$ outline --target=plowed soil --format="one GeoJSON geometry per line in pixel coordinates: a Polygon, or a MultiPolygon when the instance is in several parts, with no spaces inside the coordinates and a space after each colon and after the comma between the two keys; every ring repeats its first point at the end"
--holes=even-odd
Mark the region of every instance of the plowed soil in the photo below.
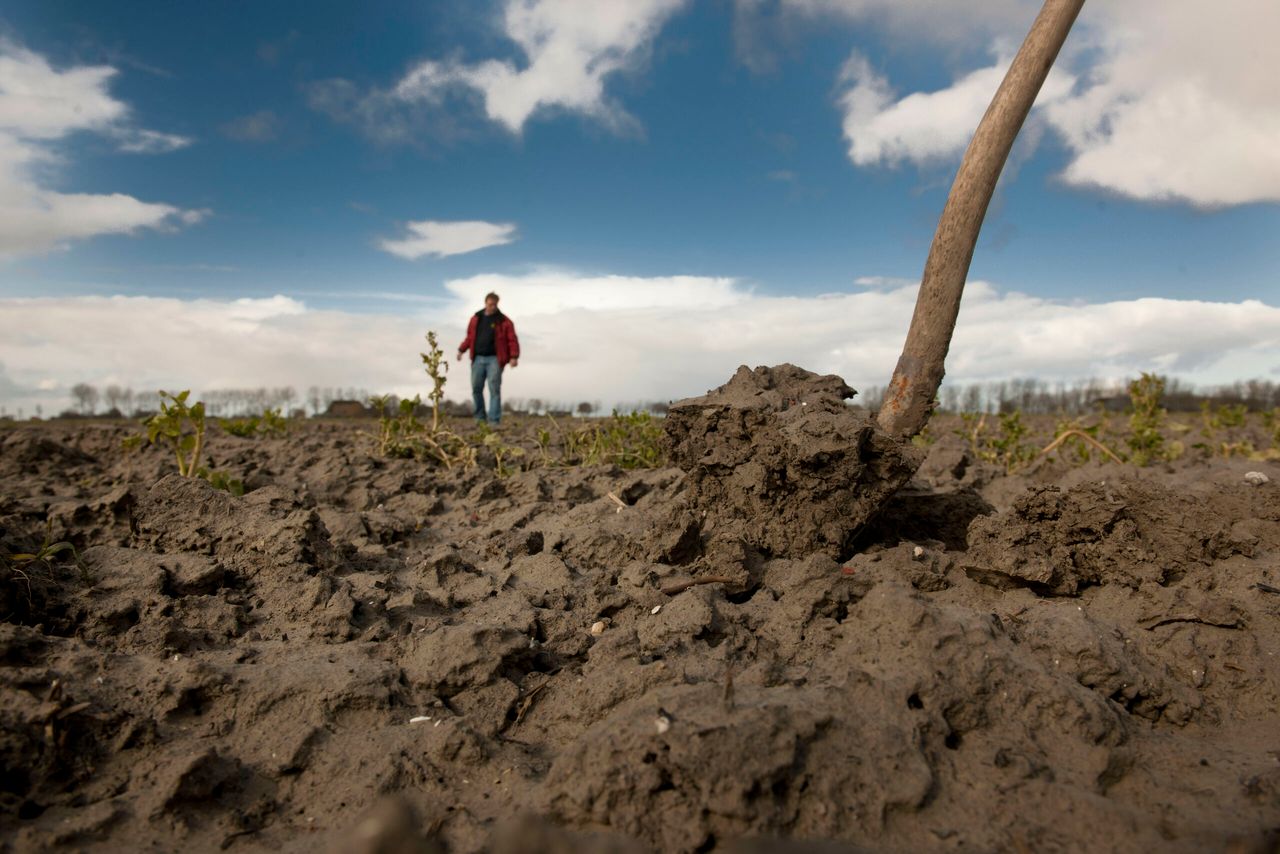
{"type": "MultiPolygon", "coordinates": [[[[152,448],[125,454],[120,443],[136,424],[32,423],[0,432],[0,546],[28,552],[47,537],[76,543],[84,569],[63,555],[0,575],[0,840],[3,850],[564,851],[1275,851],[1280,826],[1280,463],[1217,459],[1147,467],[1039,462],[1014,477],[971,457],[955,437],[899,453],[825,402],[839,387],[705,401],[671,415],[671,469],[541,467],[499,478],[488,460],[469,472],[376,456],[365,423],[304,423],[282,440],[210,435],[212,462],[247,479],[243,498],[173,474],[172,458],[152,448]],[[838,524],[858,503],[840,485],[893,476],[907,469],[857,524],[838,524]],[[741,455],[754,443],[768,451],[762,463],[741,455]]],[[[507,441],[520,442],[536,425],[504,424],[507,441]]]]}

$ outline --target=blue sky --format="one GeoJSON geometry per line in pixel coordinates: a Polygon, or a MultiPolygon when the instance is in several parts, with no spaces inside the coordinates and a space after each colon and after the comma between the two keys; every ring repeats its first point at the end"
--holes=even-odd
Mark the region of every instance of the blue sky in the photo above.
{"type": "MultiPolygon", "coordinates": [[[[537,0],[485,3],[112,4],[10,1],[0,12],[0,224],[0,301],[29,331],[23,342],[0,344],[0,396],[14,406],[61,399],[74,381],[192,386],[326,383],[412,392],[420,331],[436,327],[451,342],[486,288],[495,286],[528,342],[521,396],[676,397],[722,382],[739,362],[792,361],[864,384],[885,382],[958,155],[1039,4],[1013,0],[968,4],[918,0],[637,0],[625,3],[537,0]],[[404,366],[345,342],[371,332],[404,366]],[[163,358],[168,334],[190,358],[163,358]],[[56,319],[75,319],[77,333],[60,332],[56,319]]],[[[1264,0],[1231,0],[1211,21],[1192,0],[1140,0],[1121,9],[1088,6],[1023,135],[987,220],[971,271],[972,336],[963,311],[950,375],[958,381],[1027,374],[1069,378],[1159,369],[1207,382],[1280,372],[1280,112],[1267,81],[1280,76],[1263,40],[1280,18],[1264,0]],[[1021,349],[991,342],[1000,333],[1025,342],[1021,349]]]]}

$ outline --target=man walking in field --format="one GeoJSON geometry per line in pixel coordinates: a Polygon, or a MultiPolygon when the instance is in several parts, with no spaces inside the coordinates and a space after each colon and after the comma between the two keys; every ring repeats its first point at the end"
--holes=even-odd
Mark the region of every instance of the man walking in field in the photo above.
{"type": "Polygon", "coordinates": [[[461,360],[464,352],[470,350],[472,360],[471,377],[475,418],[482,422],[486,420],[484,385],[488,383],[489,397],[487,422],[496,426],[500,421],[502,409],[500,396],[502,373],[506,366],[517,367],[519,354],[519,344],[513,322],[498,310],[498,294],[492,292],[486,295],[483,308],[471,317],[465,339],[459,347],[457,359],[461,360]]]}

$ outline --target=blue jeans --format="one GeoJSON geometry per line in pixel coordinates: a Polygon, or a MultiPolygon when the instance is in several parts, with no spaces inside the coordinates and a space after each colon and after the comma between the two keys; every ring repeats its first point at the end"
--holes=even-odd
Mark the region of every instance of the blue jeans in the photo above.
{"type": "Polygon", "coordinates": [[[485,421],[484,387],[487,379],[489,392],[488,421],[493,424],[499,424],[501,416],[501,399],[500,395],[502,372],[497,356],[477,356],[472,360],[471,373],[471,381],[473,394],[474,416],[477,420],[485,421]]]}

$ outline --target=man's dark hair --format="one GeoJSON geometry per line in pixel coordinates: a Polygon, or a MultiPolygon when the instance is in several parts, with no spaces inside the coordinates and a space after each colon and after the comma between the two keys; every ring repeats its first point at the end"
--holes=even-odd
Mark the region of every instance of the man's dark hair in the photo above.
{"type": "Polygon", "coordinates": [[[487,302],[491,297],[497,303],[500,299],[498,294],[494,292],[489,292],[484,299],[487,302]]]}

